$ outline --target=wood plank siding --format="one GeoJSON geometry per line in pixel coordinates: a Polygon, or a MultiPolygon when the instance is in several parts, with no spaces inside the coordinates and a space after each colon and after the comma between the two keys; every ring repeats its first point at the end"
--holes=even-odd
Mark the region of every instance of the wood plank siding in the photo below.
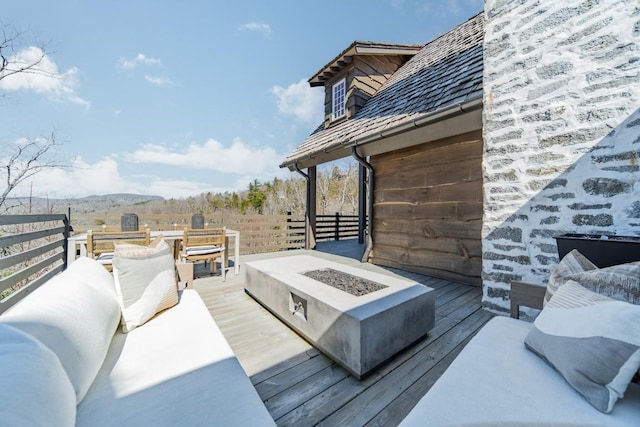
{"type": "Polygon", "coordinates": [[[480,130],[374,156],[370,160],[375,170],[374,209],[374,248],[369,260],[373,263],[476,285],[481,285],[480,275],[482,258],[481,245],[482,210],[482,134],[480,130]]]}
{"type": "Polygon", "coordinates": [[[345,77],[346,89],[345,97],[346,101],[346,118],[353,117],[357,112],[380,88],[406,61],[406,57],[402,56],[381,56],[368,55],[364,56],[356,56],[345,74],[340,74],[325,85],[325,128],[329,126],[332,122],[332,85],[345,77]]]}

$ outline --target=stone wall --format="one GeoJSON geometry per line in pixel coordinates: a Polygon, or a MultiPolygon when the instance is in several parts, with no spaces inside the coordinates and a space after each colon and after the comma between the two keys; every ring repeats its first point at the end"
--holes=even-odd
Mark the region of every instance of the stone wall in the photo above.
{"type": "Polygon", "coordinates": [[[485,0],[486,33],[484,44],[484,152],[483,163],[484,185],[483,252],[483,305],[492,311],[503,312],[508,310],[510,282],[515,279],[545,284],[550,271],[559,262],[554,236],[565,233],[640,235],[640,74],[640,3],[636,0],[555,0],[485,0]]]}

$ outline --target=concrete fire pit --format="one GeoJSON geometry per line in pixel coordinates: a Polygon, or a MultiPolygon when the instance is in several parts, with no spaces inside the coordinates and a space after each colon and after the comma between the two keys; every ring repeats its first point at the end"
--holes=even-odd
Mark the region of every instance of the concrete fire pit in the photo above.
{"type": "Polygon", "coordinates": [[[244,263],[243,269],[245,278],[245,291],[287,325],[350,372],[359,379],[390,357],[424,335],[434,326],[435,294],[432,289],[415,282],[337,263],[309,255],[299,255],[244,263]],[[341,289],[341,284],[333,286],[306,276],[305,273],[311,272],[317,276],[325,276],[327,268],[340,276],[351,275],[362,279],[360,288],[366,288],[363,295],[357,296],[341,289]]]}

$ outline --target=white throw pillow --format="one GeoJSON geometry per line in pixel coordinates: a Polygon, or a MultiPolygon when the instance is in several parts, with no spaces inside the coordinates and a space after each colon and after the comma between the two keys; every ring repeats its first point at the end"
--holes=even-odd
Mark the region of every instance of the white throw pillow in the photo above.
{"type": "Polygon", "coordinates": [[[132,245],[116,245],[113,263],[116,288],[120,301],[122,316],[122,331],[127,333],[146,322],[156,314],[178,303],[178,292],[175,269],[175,263],[168,244],[163,240],[159,242],[153,242],[151,247],[132,247],[132,245]]]}
{"type": "Polygon", "coordinates": [[[2,369],[0,392],[0,424],[8,426],[74,426],[76,419],[76,400],[75,391],[63,367],[55,353],[34,338],[10,326],[0,324],[0,365],[2,369]]]}
{"type": "Polygon", "coordinates": [[[81,257],[72,263],[65,271],[48,281],[35,291],[0,317],[0,323],[6,323],[36,338],[56,354],[75,389],[77,404],[81,401],[95,378],[104,360],[120,318],[120,310],[114,287],[113,277],[99,262],[86,257],[81,257]]]}

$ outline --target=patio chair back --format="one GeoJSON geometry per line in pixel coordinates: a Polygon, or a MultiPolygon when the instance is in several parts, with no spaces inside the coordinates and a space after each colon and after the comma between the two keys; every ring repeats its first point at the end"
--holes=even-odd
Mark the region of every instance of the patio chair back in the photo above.
{"type": "Polygon", "coordinates": [[[211,271],[215,272],[215,265],[214,261],[218,258],[222,259],[221,273],[224,281],[226,277],[226,249],[225,245],[226,237],[226,228],[198,229],[189,228],[184,230],[180,257],[183,261],[192,262],[196,262],[203,261],[211,263],[211,271]]]}
{"type": "Polygon", "coordinates": [[[87,236],[87,255],[102,263],[108,271],[112,271],[112,260],[116,243],[128,243],[142,245],[146,246],[150,244],[150,233],[148,229],[141,231],[113,231],[89,232],[87,236]]]}

